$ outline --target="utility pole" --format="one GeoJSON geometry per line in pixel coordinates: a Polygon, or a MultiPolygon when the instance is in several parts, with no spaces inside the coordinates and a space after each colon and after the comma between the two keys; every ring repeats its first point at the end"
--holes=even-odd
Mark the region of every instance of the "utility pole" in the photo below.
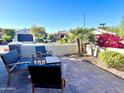
{"type": "Polygon", "coordinates": [[[83,18],[83,22],[84,20],[83,24],[84,30],[85,28],[85,22],[86,18],[85,20],[86,15],[84,13],[83,18]]]}

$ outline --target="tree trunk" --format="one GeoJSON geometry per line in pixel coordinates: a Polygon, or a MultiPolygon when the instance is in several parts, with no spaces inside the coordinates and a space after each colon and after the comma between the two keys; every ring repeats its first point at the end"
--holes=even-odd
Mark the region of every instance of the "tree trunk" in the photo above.
{"type": "Polygon", "coordinates": [[[87,46],[86,42],[83,47],[84,49],[84,53],[86,53],[86,44],[87,46]]]}
{"type": "Polygon", "coordinates": [[[81,51],[80,46],[80,39],[78,37],[77,41],[78,51],[79,56],[81,52],[80,49],[81,51]]]}
{"type": "Polygon", "coordinates": [[[81,49],[80,49],[82,56],[84,52],[84,45],[85,44],[81,43],[81,49]]]}

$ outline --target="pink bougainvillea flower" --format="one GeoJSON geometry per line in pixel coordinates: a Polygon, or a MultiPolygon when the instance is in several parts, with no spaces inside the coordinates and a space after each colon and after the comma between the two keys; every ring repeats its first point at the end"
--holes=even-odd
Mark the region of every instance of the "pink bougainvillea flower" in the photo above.
{"type": "Polygon", "coordinates": [[[98,39],[98,45],[101,47],[106,47],[119,48],[124,48],[124,44],[120,42],[120,41],[124,39],[124,38],[122,38],[118,36],[110,34],[103,34],[99,36],[98,39]]]}

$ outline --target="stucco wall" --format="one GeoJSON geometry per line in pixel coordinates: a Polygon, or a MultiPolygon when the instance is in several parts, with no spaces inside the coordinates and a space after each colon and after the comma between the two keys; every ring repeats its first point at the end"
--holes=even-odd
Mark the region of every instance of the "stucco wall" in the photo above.
{"type": "Polygon", "coordinates": [[[107,48],[107,50],[118,52],[124,54],[124,49],[114,48],[107,48]]]}
{"type": "Polygon", "coordinates": [[[122,54],[124,54],[124,49],[116,48],[102,48],[97,46],[93,47],[93,53],[92,55],[92,50],[90,45],[87,45],[86,50],[88,55],[90,55],[97,56],[100,51],[102,51],[106,50],[118,52],[122,54]]]}
{"type": "MultiPolygon", "coordinates": [[[[78,51],[77,46],[76,44],[45,44],[47,45],[43,45],[46,46],[46,49],[49,50],[53,52],[53,55],[60,56],[67,54],[74,54],[78,52],[77,49],[78,51]]],[[[21,53],[24,54],[29,54],[34,53],[35,55],[35,46],[40,46],[43,44],[23,44],[21,48],[21,53]]]]}

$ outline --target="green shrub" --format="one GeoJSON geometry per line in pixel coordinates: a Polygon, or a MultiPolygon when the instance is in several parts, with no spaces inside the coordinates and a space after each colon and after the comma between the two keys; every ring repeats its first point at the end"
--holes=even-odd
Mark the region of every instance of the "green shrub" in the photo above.
{"type": "Polygon", "coordinates": [[[66,38],[62,38],[57,41],[57,42],[62,44],[67,43],[68,43],[68,40],[66,38]]]}
{"type": "Polygon", "coordinates": [[[3,38],[4,41],[7,42],[11,41],[11,36],[4,35],[3,38]]]}
{"type": "Polygon", "coordinates": [[[112,51],[108,51],[106,50],[104,51],[99,53],[98,58],[102,61],[107,64],[108,67],[114,67],[114,68],[124,65],[124,54],[121,54],[117,52],[112,51]]]}

